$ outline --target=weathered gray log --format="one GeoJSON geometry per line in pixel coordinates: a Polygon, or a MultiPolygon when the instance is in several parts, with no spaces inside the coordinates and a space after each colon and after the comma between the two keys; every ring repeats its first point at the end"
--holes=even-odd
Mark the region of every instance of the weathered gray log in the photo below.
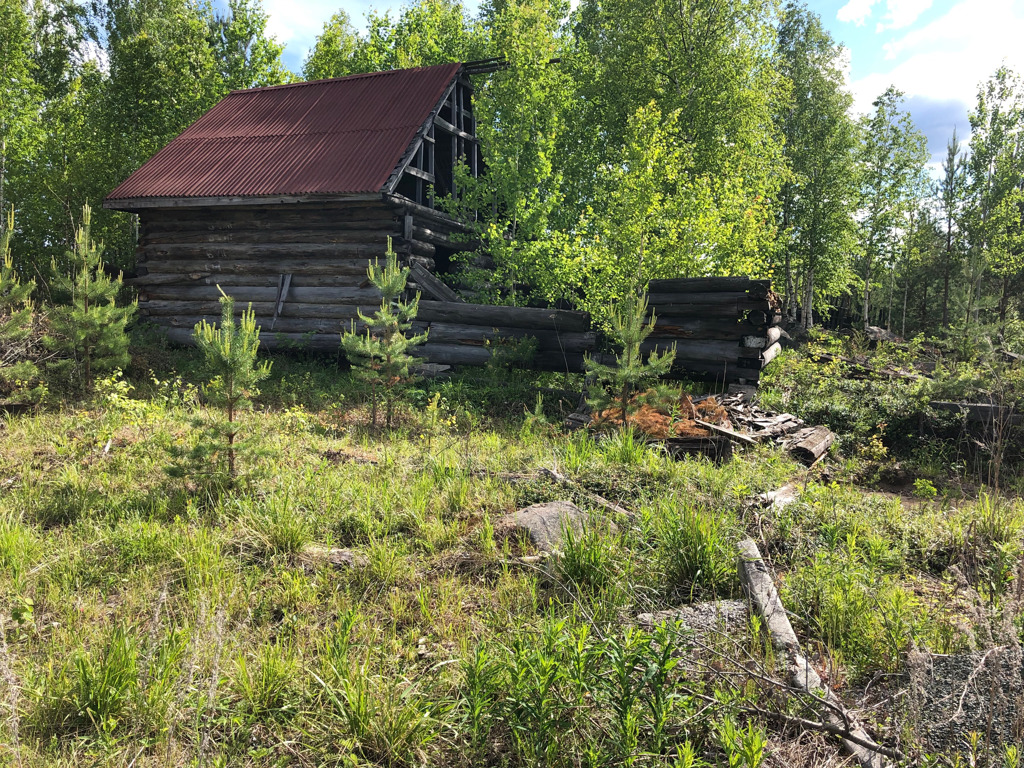
{"type": "Polygon", "coordinates": [[[731,298],[719,300],[712,293],[703,299],[683,302],[671,302],[667,301],[657,304],[652,302],[649,306],[650,311],[659,316],[688,317],[698,317],[724,319],[738,319],[756,311],[768,312],[770,308],[767,301],[754,299],[739,299],[731,298]]]}
{"type": "MultiPolygon", "coordinates": [[[[209,271],[196,271],[184,273],[149,273],[124,281],[128,284],[136,286],[140,291],[145,291],[148,286],[186,286],[191,285],[224,286],[276,287],[278,280],[278,274],[231,274],[213,273],[209,271]]],[[[333,288],[361,286],[367,280],[365,270],[360,273],[344,275],[311,275],[286,272],[281,274],[293,274],[293,287],[322,287],[333,288]]]]}
{"type": "Polygon", "coordinates": [[[147,230],[140,235],[139,244],[143,246],[166,244],[315,244],[349,244],[353,243],[376,244],[383,255],[385,250],[387,237],[400,237],[399,227],[395,226],[382,226],[376,229],[338,230],[325,226],[315,229],[279,229],[268,230],[244,229],[204,231],[194,230],[175,232],[147,230]]]}
{"type": "Polygon", "coordinates": [[[742,346],[749,348],[767,349],[781,338],[782,331],[781,327],[769,327],[761,334],[744,336],[742,340],[742,346]]]}
{"type": "MultiPolygon", "coordinates": [[[[336,333],[286,333],[266,330],[261,332],[260,339],[260,348],[266,350],[285,349],[290,348],[320,351],[336,352],[340,350],[340,336],[336,333]]],[[[165,332],[169,340],[174,343],[186,345],[193,345],[191,328],[166,328],[165,332]]]]}
{"type": "Polygon", "coordinates": [[[781,344],[777,342],[766,348],[761,356],[761,367],[767,366],[781,351],[781,344]]]}
{"type": "Polygon", "coordinates": [[[749,538],[738,543],[740,581],[753,609],[765,622],[773,647],[787,659],[789,683],[817,701],[819,713],[829,723],[845,730],[861,744],[844,738],[843,745],[848,754],[852,755],[863,768],[882,768],[883,764],[876,744],[837,697],[823,682],[808,660],[802,654],[799,641],[776,589],[772,576],[755,542],[749,538]]]}
{"type": "Polygon", "coordinates": [[[690,292],[650,292],[647,296],[649,307],[697,304],[704,304],[712,306],[727,305],[739,301],[757,303],[760,309],[762,304],[768,304],[763,297],[752,297],[744,291],[705,292],[698,290],[690,292]]]}
{"type": "Polygon", "coordinates": [[[770,289],[770,280],[757,280],[746,277],[710,277],[706,278],[684,278],[651,280],[648,289],[649,293],[702,293],[740,291],[749,293],[749,295],[764,298],[770,289]]]}
{"type": "Polygon", "coordinates": [[[780,314],[772,310],[752,310],[746,313],[746,321],[757,326],[772,326],[779,325],[782,319],[780,314]]]}
{"type": "Polygon", "coordinates": [[[683,317],[667,316],[655,313],[655,326],[652,336],[660,338],[668,338],[706,340],[736,340],[745,335],[755,334],[767,330],[767,326],[759,326],[743,321],[737,317],[730,318],[710,317],[683,317]]]}
{"type": "Polygon", "coordinates": [[[591,352],[596,346],[598,335],[596,331],[578,332],[486,326],[478,326],[431,322],[429,326],[430,342],[480,346],[484,346],[487,341],[494,342],[500,339],[518,339],[533,338],[537,340],[539,350],[562,350],[568,352],[591,352]]]}
{"type": "Polygon", "coordinates": [[[729,361],[736,361],[742,358],[760,360],[761,350],[741,347],[739,338],[731,340],[715,340],[703,341],[687,339],[683,340],[663,339],[651,336],[640,345],[640,351],[645,354],[656,349],[666,351],[674,347],[676,351],[676,358],[682,360],[729,361]]]}
{"type": "MultiPolygon", "coordinates": [[[[354,316],[350,318],[292,317],[279,316],[271,329],[272,318],[272,314],[257,314],[254,320],[264,335],[278,332],[302,334],[306,333],[333,334],[337,341],[342,332],[349,330],[353,322],[359,332],[366,326],[354,316]]],[[[201,315],[179,315],[155,317],[151,318],[160,325],[170,328],[194,328],[196,324],[203,320],[209,323],[220,323],[220,315],[212,312],[201,315]]]]}
{"type": "Polygon", "coordinates": [[[294,275],[316,275],[361,276],[365,278],[371,259],[360,257],[349,259],[209,259],[170,259],[154,258],[140,261],[138,271],[140,276],[151,273],[170,274],[188,274],[200,272],[208,272],[212,274],[261,275],[276,275],[289,272],[294,275]]]}
{"type": "Polygon", "coordinates": [[[695,423],[715,433],[728,438],[734,442],[740,443],[749,446],[756,445],[757,441],[751,437],[719,425],[698,419],[694,419],[695,423]]]}
{"type": "Polygon", "coordinates": [[[465,303],[420,301],[418,319],[425,321],[487,326],[523,328],[522,329],[590,332],[590,318],[587,313],[556,309],[495,306],[465,303]]]}
{"type": "Polygon", "coordinates": [[[166,258],[171,259],[187,258],[192,259],[216,259],[251,258],[273,259],[322,257],[347,258],[377,258],[383,255],[383,249],[377,244],[329,244],[319,243],[297,244],[235,244],[231,243],[205,244],[188,244],[162,243],[160,244],[143,246],[137,250],[137,254],[147,260],[166,258]]]}
{"type": "MultiPolygon", "coordinates": [[[[367,304],[379,302],[381,295],[375,288],[343,287],[295,287],[290,290],[287,300],[301,303],[348,304],[367,304]]],[[[161,300],[187,300],[198,301],[219,299],[221,293],[217,286],[199,285],[172,285],[168,286],[150,286],[140,289],[140,304],[156,299],[161,300]]],[[[234,285],[223,289],[238,302],[255,302],[276,301],[278,297],[276,287],[234,285]]]]}
{"type": "Polygon", "coordinates": [[[422,292],[430,298],[440,301],[445,301],[459,303],[464,303],[455,291],[426,269],[417,263],[410,266],[410,276],[417,284],[422,292]]]}
{"type": "MultiPolygon", "coordinates": [[[[318,304],[286,301],[281,310],[281,317],[316,317],[346,319],[357,317],[357,310],[361,310],[366,314],[371,314],[379,307],[379,303],[347,304],[318,304]]],[[[152,300],[139,303],[139,311],[146,315],[156,317],[164,317],[177,315],[220,316],[220,302],[214,300],[192,301],[152,300]]],[[[252,308],[258,317],[272,317],[275,310],[275,302],[271,300],[251,302],[252,308]]],[[[236,302],[236,312],[240,312],[248,307],[250,302],[236,302]]]]}
{"type": "MultiPolygon", "coordinates": [[[[466,345],[433,343],[428,339],[427,343],[417,348],[415,355],[435,364],[481,366],[488,364],[492,357],[491,350],[483,347],[466,345]]],[[[584,355],[580,353],[565,353],[555,350],[538,350],[528,367],[535,369],[544,370],[578,372],[583,370],[584,355]]]]}
{"type": "Polygon", "coordinates": [[[720,436],[703,437],[670,438],[660,441],[671,456],[677,458],[688,455],[702,455],[715,461],[725,460],[732,456],[733,449],[732,442],[727,438],[720,436]]]}
{"type": "Polygon", "coordinates": [[[1024,423],[1024,415],[1007,406],[982,403],[964,403],[941,401],[931,401],[930,405],[934,410],[946,412],[961,413],[968,422],[995,425],[1018,425],[1024,423]]]}
{"type": "Polygon", "coordinates": [[[789,450],[792,455],[807,465],[811,465],[821,458],[833,443],[836,436],[825,426],[815,426],[801,431],[795,434],[792,441],[788,443],[789,450]]]}

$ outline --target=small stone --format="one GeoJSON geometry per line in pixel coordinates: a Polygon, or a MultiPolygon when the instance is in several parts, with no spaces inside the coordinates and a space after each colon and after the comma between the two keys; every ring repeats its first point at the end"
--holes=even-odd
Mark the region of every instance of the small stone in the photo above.
{"type": "Polygon", "coordinates": [[[351,549],[319,547],[314,545],[306,548],[303,553],[305,559],[311,562],[328,564],[340,569],[362,568],[368,565],[368,561],[365,556],[351,549]]]}

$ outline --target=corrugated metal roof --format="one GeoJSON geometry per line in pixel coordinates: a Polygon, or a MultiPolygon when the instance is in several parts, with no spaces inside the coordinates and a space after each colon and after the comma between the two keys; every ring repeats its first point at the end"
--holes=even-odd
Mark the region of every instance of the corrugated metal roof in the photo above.
{"type": "Polygon", "coordinates": [[[415,136],[462,65],[455,63],[424,68],[397,70],[230,93],[202,117],[137,170],[108,196],[107,201],[158,198],[373,193],[381,190],[415,136]]]}

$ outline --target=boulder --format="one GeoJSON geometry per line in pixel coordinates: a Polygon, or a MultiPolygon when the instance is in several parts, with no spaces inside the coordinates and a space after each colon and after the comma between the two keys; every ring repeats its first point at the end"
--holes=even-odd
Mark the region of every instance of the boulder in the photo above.
{"type": "Polygon", "coordinates": [[[524,533],[534,547],[543,552],[553,552],[561,549],[564,530],[569,526],[575,531],[581,531],[587,515],[570,501],[555,501],[532,505],[519,510],[506,517],[503,522],[507,528],[514,532],[524,533]]]}

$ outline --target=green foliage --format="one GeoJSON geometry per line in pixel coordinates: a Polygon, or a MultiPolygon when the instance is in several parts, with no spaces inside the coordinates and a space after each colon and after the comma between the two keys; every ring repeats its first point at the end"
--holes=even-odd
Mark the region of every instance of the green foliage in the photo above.
{"type": "Polygon", "coordinates": [[[709,510],[680,499],[676,504],[658,505],[658,518],[654,525],[657,533],[660,564],[664,571],[666,586],[670,593],[692,600],[702,597],[712,598],[725,596],[735,589],[736,575],[733,532],[725,519],[709,510]]]}
{"type": "Polygon", "coordinates": [[[419,293],[410,303],[399,298],[405,290],[409,271],[408,267],[400,267],[389,237],[384,267],[375,262],[368,267],[368,279],[383,295],[381,306],[371,317],[359,312],[359,317],[366,327],[364,332],[357,331],[355,320],[341,338],[342,349],[362,380],[370,384],[372,409],[371,423],[376,426],[378,390],[384,398],[387,428],[392,428],[395,401],[401,392],[414,378],[411,368],[418,362],[409,352],[428,339],[426,333],[406,336],[418,311],[419,293]]]}
{"type": "Polygon", "coordinates": [[[862,322],[866,327],[872,319],[872,309],[879,322],[884,316],[881,307],[872,304],[871,297],[878,268],[885,268],[890,278],[888,319],[884,324],[889,327],[891,316],[894,268],[906,248],[905,238],[913,226],[911,220],[925,187],[925,165],[928,157],[925,138],[915,126],[909,114],[899,108],[905,95],[891,86],[873,104],[874,112],[861,119],[862,141],[858,151],[859,176],[861,184],[860,208],[864,211],[860,221],[861,234],[863,291],[862,300],[862,322]]]}
{"type": "Polygon", "coordinates": [[[263,10],[260,0],[229,0],[227,16],[216,18],[212,25],[212,47],[219,65],[221,78],[226,89],[233,90],[277,85],[289,82],[291,78],[280,59],[285,47],[266,35],[267,15],[263,10]]]}
{"type": "Polygon", "coordinates": [[[87,204],[83,209],[81,227],[77,230],[74,253],[68,253],[68,259],[74,263],[74,273],[71,277],[59,276],[54,279],[53,290],[68,297],[69,304],[55,307],[50,311],[50,329],[43,343],[61,357],[50,368],[62,373],[91,392],[96,374],[125,367],[129,361],[127,325],[134,315],[137,307],[136,302],[118,307],[117,300],[123,284],[121,273],[114,279],[107,274],[102,258],[103,248],[91,239],[91,209],[87,204]]]}
{"type": "Polygon", "coordinates": [[[342,77],[353,73],[355,65],[354,59],[361,42],[357,30],[352,26],[349,14],[343,10],[339,10],[325,24],[304,64],[303,74],[306,81],[342,77]]]}
{"type": "Polygon", "coordinates": [[[201,450],[216,457],[223,452],[229,478],[236,478],[236,452],[247,448],[247,441],[240,440],[241,428],[238,422],[240,414],[251,406],[251,399],[260,393],[256,386],[270,375],[271,361],[257,362],[260,329],[256,325],[254,312],[249,307],[236,322],[234,307],[234,299],[221,291],[222,318],[219,328],[202,320],[194,329],[193,338],[203,356],[209,380],[203,391],[208,401],[214,406],[223,409],[223,417],[211,420],[208,426],[210,441],[201,450]]]}
{"type": "Polygon", "coordinates": [[[781,56],[781,72],[792,82],[792,93],[777,119],[785,138],[785,154],[792,172],[782,187],[779,214],[780,241],[784,254],[783,284],[778,285],[785,293],[789,317],[794,320],[796,305],[802,306],[802,327],[811,328],[814,310],[845,291],[852,278],[850,256],[855,249],[855,225],[853,216],[857,202],[857,181],[854,153],[858,139],[855,126],[848,114],[853,100],[845,88],[842,50],[824,30],[820,18],[803,7],[792,2],[786,7],[780,27],[778,45],[781,56]]]}
{"type": "Polygon", "coordinates": [[[9,401],[22,402],[33,402],[39,400],[44,390],[39,381],[39,370],[32,358],[38,344],[36,329],[38,319],[31,298],[35,285],[34,281],[22,282],[15,270],[9,247],[14,225],[13,209],[6,218],[5,226],[0,228],[0,396],[9,401]]]}
{"type": "Polygon", "coordinates": [[[624,430],[629,428],[629,415],[634,396],[645,381],[664,375],[670,370],[675,358],[675,349],[666,352],[652,351],[644,362],[641,345],[654,329],[654,318],[647,320],[647,299],[631,292],[614,308],[611,320],[610,335],[614,342],[622,348],[617,356],[615,365],[607,365],[592,358],[586,359],[586,371],[596,382],[597,386],[588,390],[588,402],[594,411],[601,411],[616,405],[620,411],[624,430]]]}

